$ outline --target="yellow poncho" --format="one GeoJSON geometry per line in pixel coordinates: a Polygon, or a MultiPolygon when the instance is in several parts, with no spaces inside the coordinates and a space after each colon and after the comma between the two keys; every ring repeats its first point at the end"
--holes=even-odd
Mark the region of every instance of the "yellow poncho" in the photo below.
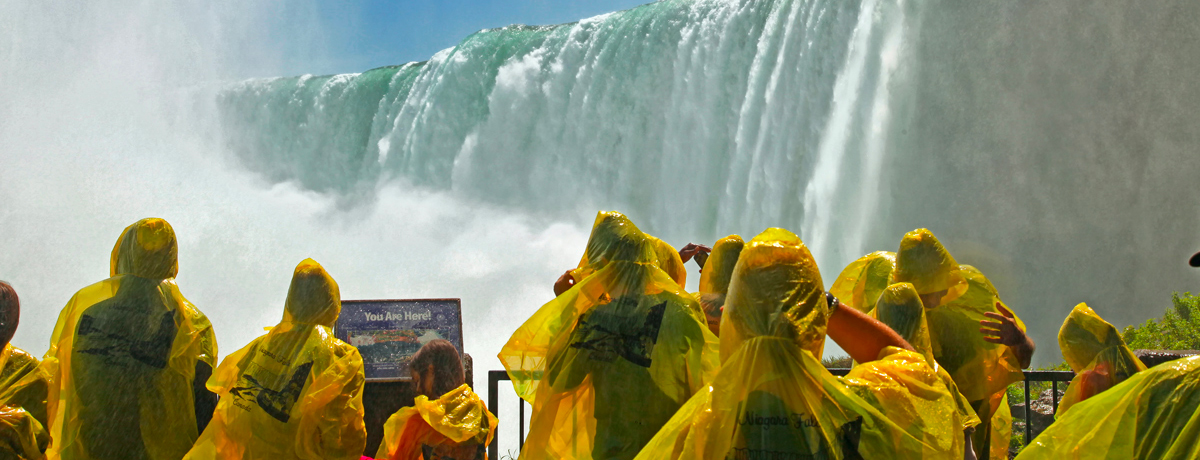
{"type": "Polygon", "coordinates": [[[922,428],[940,433],[946,444],[953,444],[953,437],[961,438],[960,423],[955,419],[949,395],[921,357],[913,352],[890,349],[883,352],[886,362],[860,372],[849,385],[828,372],[818,361],[829,313],[819,272],[808,250],[793,233],[780,229],[769,229],[750,241],[741,252],[730,286],[721,325],[721,367],[711,386],[695,395],[639,454],[638,459],[805,458],[845,459],[940,458],[958,460],[963,448],[926,443],[873,407],[850,387],[891,381],[892,387],[873,393],[882,397],[912,398],[912,394],[923,389],[934,395],[929,401],[910,403],[947,406],[943,420],[931,420],[922,428]],[[927,372],[895,373],[896,367],[924,368],[927,372]],[[890,379],[897,375],[922,375],[924,379],[890,379]]]}
{"type": "Polygon", "coordinates": [[[1200,457],[1200,356],[1193,356],[1161,364],[1143,372],[1139,372],[1114,387],[1074,405],[1037,437],[1018,455],[1017,460],[1193,460],[1200,457]]]}
{"type": "Polygon", "coordinates": [[[1084,303],[1080,303],[1072,311],[1062,325],[1058,336],[1060,349],[1067,363],[1077,375],[1069,385],[1056,413],[1056,418],[1064,413],[1076,403],[1086,398],[1092,393],[1097,393],[1122,382],[1137,372],[1145,370],[1145,366],[1127,347],[1114,326],[1105,321],[1084,303]]]}
{"type": "Polygon", "coordinates": [[[44,458],[44,452],[50,440],[49,436],[40,422],[22,408],[15,406],[0,406],[0,459],[36,460],[44,458]]]}
{"type": "Polygon", "coordinates": [[[543,306],[514,333],[499,355],[519,395],[532,405],[530,428],[520,459],[631,459],[685,401],[705,385],[705,377],[716,368],[716,338],[706,327],[704,315],[696,301],[658,266],[654,244],[624,216],[614,212],[599,213],[585,255],[590,274],[560,296],[543,306]]]}
{"type": "Polygon", "coordinates": [[[889,281],[895,266],[895,253],[887,251],[878,251],[867,255],[853,262],[842,271],[828,290],[844,304],[865,313],[869,313],[875,308],[877,300],[885,288],[889,286],[889,281]]]}
{"type": "Polygon", "coordinates": [[[32,459],[40,458],[49,444],[49,434],[45,428],[47,421],[47,400],[50,383],[46,369],[40,366],[36,358],[9,343],[0,353],[0,406],[5,407],[0,414],[0,435],[7,446],[0,446],[0,458],[13,458],[32,459]]]}
{"type": "MultiPolygon", "coordinates": [[[[972,402],[995,398],[994,406],[999,404],[999,393],[1005,390],[1009,384],[1023,380],[1020,362],[1007,346],[987,342],[979,331],[981,320],[990,320],[983,313],[1000,311],[994,306],[1001,300],[988,279],[974,267],[959,264],[926,228],[906,233],[901,243],[900,251],[894,255],[884,252],[872,253],[854,262],[843,271],[831,292],[850,307],[869,313],[885,287],[896,282],[910,282],[921,295],[946,291],[939,305],[925,310],[933,354],[937,361],[954,379],[963,395],[972,402]]],[[[1025,328],[1019,317],[1014,317],[1019,328],[1025,328]]]]}
{"type": "Polygon", "coordinates": [[[383,442],[375,458],[381,460],[428,460],[443,459],[472,460],[479,457],[486,458],[485,449],[492,439],[497,422],[496,417],[489,411],[484,403],[467,385],[463,385],[431,402],[425,395],[417,396],[414,406],[403,408],[391,416],[384,425],[383,442]]]}
{"type": "Polygon", "coordinates": [[[724,303],[732,273],[744,244],[743,239],[737,235],[731,235],[717,241],[713,246],[711,253],[705,263],[699,282],[699,291],[696,296],[706,315],[710,330],[718,328],[721,315],[721,308],[724,303]]]}
{"type": "Polygon", "coordinates": [[[304,459],[359,459],[365,449],[366,432],[363,420],[362,392],[365,382],[362,359],[357,349],[335,338],[331,329],[336,322],[341,306],[338,285],[317,262],[307,258],[297,266],[286,301],[283,321],[266,334],[225,358],[208,383],[208,388],[221,396],[212,420],[186,458],[191,459],[250,459],[273,460],[304,459]]]}
{"type": "MultiPolygon", "coordinates": [[[[962,422],[962,429],[978,426],[981,422],[969,402],[959,391],[951,376],[937,362],[933,355],[924,309],[916,290],[910,283],[897,283],[886,288],[879,297],[872,311],[872,316],[891,328],[899,334],[923,356],[952,396],[954,402],[953,406],[962,422]]],[[[893,414],[884,409],[884,413],[893,414]]]]}
{"type": "Polygon", "coordinates": [[[177,241],[169,223],[160,219],[144,219],[126,228],[111,254],[110,278],[79,290],[62,310],[42,364],[54,381],[48,396],[48,414],[53,442],[47,454],[50,459],[176,460],[182,457],[198,437],[192,386],[198,360],[214,366],[217,346],[209,320],[182,295],[173,279],[177,272],[177,241]]]}

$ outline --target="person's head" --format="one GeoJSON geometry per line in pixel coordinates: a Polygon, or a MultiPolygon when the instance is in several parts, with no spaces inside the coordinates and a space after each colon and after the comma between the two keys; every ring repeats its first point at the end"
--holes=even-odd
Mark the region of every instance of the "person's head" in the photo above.
{"type": "Polygon", "coordinates": [[[677,250],[669,244],[658,238],[646,233],[646,238],[653,247],[659,268],[668,274],[676,284],[682,287],[686,285],[686,278],[687,274],[686,267],[677,250]]]}
{"type": "Polygon", "coordinates": [[[892,283],[908,282],[912,284],[920,295],[925,308],[934,308],[940,305],[947,296],[957,297],[965,287],[965,282],[960,272],[959,265],[946,249],[930,231],[922,228],[905,233],[896,256],[895,270],[892,276],[892,283]]]}
{"type": "Polygon", "coordinates": [[[699,291],[703,293],[712,293],[724,296],[727,292],[734,269],[745,244],[742,238],[738,235],[734,234],[721,239],[714,243],[711,253],[705,262],[699,283],[699,291]]]}
{"type": "Polygon", "coordinates": [[[1192,267],[1200,267],[1200,252],[1198,252],[1192,256],[1189,261],[1189,265],[1192,267]]]}
{"type": "Polygon", "coordinates": [[[624,215],[614,211],[600,211],[597,216],[580,267],[598,271],[612,261],[648,262],[657,260],[657,254],[656,249],[643,232],[624,215]]]}
{"type": "Polygon", "coordinates": [[[310,258],[299,263],[295,269],[293,277],[285,303],[284,321],[289,322],[320,325],[331,327],[335,324],[340,313],[340,292],[336,282],[319,263],[310,258]]]}
{"type": "Polygon", "coordinates": [[[1115,357],[1120,361],[1124,361],[1121,365],[1128,368],[1144,368],[1128,349],[1116,328],[1102,318],[1084,302],[1075,306],[1060,328],[1058,339],[1061,352],[1067,364],[1076,372],[1080,372],[1096,361],[1097,357],[1103,355],[1107,358],[1115,357]],[[1115,349],[1115,353],[1107,352],[1115,349]]]}
{"type": "Polygon", "coordinates": [[[730,283],[720,327],[720,359],[727,360],[745,341],[761,336],[774,336],[791,340],[819,357],[824,343],[829,310],[820,274],[814,259],[805,245],[795,234],[783,229],[771,227],[746,244],[740,254],[730,283]]]}
{"type": "Polygon", "coordinates": [[[895,283],[883,290],[877,301],[872,314],[878,320],[892,329],[914,347],[915,350],[923,354],[931,354],[932,349],[922,303],[915,287],[909,283],[895,283]]]}
{"type": "Polygon", "coordinates": [[[125,228],[115,245],[110,256],[110,276],[131,275],[151,279],[163,279],[174,278],[178,272],[178,246],[175,232],[167,221],[157,218],[145,218],[125,228]]]}
{"type": "Polygon", "coordinates": [[[434,339],[424,344],[413,357],[409,365],[410,376],[413,380],[413,384],[418,394],[434,399],[459,387],[465,382],[465,376],[461,358],[456,348],[449,341],[441,339],[434,339]]]}
{"type": "Polygon", "coordinates": [[[11,285],[4,281],[0,281],[0,350],[9,343],[14,335],[19,323],[20,311],[19,299],[15,290],[11,285]]]}
{"type": "Polygon", "coordinates": [[[895,268],[896,254],[889,251],[876,251],[860,258],[846,267],[838,276],[828,291],[847,305],[858,310],[865,312],[871,311],[883,290],[889,286],[889,280],[895,268]]]}

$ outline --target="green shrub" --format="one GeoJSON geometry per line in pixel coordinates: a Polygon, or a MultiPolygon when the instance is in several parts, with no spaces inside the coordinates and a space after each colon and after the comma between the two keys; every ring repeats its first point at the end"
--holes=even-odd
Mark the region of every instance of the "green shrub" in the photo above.
{"type": "Polygon", "coordinates": [[[1187,292],[1181,294],[1174,292],[1172,298],[1173,306],[1167,309],[1163,317],[1159,319],[1151,319],[1137,327],[1132,326],[1126,327],[1122,334],[1124,340],[1131,349],[1191,350],[1200,348],[1200,297],[1187,292]]]}

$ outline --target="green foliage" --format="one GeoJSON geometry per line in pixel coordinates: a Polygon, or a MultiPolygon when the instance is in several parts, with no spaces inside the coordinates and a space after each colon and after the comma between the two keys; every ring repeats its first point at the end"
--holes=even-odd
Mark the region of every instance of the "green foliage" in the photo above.
{"type": "Polygon", "coordinates": [[[1186,292],[1181,295],[1176,291],[1172,296],[1173,306],[1167,309],[1163,317],[1159,319],[1149,319],[1139,327],[1128,326],[1121,335],[1129,347],[1133,349],[1186,350],[1200,349],[1200,296],[1186,292]]]}
{"type": "Polygon", "coordinates": [[[849,368],[853,366],[853,360],[847,356],[832,356],[822,359],[822,364],[826,369],[849,368]]]}

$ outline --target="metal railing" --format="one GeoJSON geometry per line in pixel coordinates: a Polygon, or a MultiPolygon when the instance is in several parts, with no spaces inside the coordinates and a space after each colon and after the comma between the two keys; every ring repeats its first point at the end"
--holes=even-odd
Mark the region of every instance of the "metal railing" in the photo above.
{"type": "MultiPolygon", "coordinates": [[[[1070,382],[1074,378],[1074,373],[1070,371],[1024,371],[1025,378],[1024,383],[1025,436],[1024,441],[1026,445],[1032,440],[1032,417],[1030,400],[1031,382],[1051,382],[1052,406],[1056,413],[1059,404],[1058,391],[1058,382],[1070,382]]],[[[490,370],[488,374],[488,387],[489,395],[488,408],[499,420],[501,416],[498,401],[498,381],[512,381],[507,372],[502,370],[490,370]]],[[[525,437],[525,408],[527,404],[523,399],[518,399],[519,428],[518,437],[518,449],[523,448],[525,437]]],[[[488,448],[488,459],[497,460],[498,449],[499,428],[497,425],[493,434],[493,439],[488,448]]],[[[834,376],[844,376],[848,374],[850,368],[834,368],[829,370],[834,376]]]]}

